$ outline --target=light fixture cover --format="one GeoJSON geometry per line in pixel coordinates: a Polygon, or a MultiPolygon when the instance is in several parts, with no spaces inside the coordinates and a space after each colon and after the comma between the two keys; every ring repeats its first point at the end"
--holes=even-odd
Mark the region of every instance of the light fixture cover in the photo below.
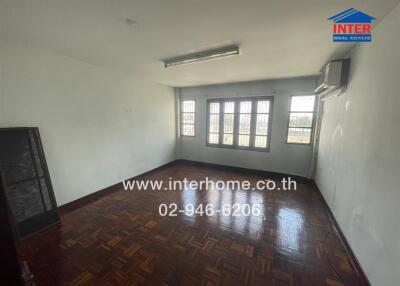
{"type": "Polygon", "coordinates": [[[239,54],[239,47],[237,46],[225,46],[227,47],[223,47],[215,49],[198,52],[177,57],[167,59],[163,60],[164,64],[166,68],[172,66],[191,63],[201,61],[214,59],[228,56],[237,55],[239,54]]]}

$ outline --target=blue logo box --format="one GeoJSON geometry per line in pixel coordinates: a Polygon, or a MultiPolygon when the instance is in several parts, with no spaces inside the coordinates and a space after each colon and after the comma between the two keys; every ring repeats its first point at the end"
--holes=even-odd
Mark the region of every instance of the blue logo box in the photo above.
{"type": "Polygon", "coordinates": [[[333,34],[333,42],[371,42],[372,38],[373,37],[369,34],[333,34]]]}

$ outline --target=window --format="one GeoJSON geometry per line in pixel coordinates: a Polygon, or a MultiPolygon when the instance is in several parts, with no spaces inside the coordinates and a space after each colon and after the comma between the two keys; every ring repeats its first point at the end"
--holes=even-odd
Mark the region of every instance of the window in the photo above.
{"type": "Polygon", "coordinates": [[[312,136],[315,101],[315,95],[302,95],[300,96],[292,96],[290,102],[290,108],[288,128],[287,143],[306,144],[310,144],[312,136]]]}
{"type": "Polygon", "coordinates": [[[273,97],[249,97],[245,98],[211,99],[207,101],[207,145],[211,146],[220,147],[265,151],[269,150],[271,126],[270,127],[273,97]]]}
{"type": "Polygon", "coordinates": [[[234,131],[235,106],[235,102],[234,101],[230,101],[228,102],[224,102],[223,126],[223,137],[222,144],[227,145],[233,145],[234,131]]]}
{"type": "Polygon", "coordinates": [[[209,142],[212,144],[218,144],[219,142],[219,132],[220,106],[220,102],[210,103],[210,107],[209,126],[209,142]]]}
{"type": "Polygon", "coordinates": [[[181,135],[184,136],[195,136],[195,100],[182,100],[181,103],[181,135]]]}

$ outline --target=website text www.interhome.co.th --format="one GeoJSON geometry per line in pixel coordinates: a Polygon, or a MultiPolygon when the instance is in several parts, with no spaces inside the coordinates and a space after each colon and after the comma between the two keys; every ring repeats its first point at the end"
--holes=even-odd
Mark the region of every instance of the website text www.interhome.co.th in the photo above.
{"type": "Polygon", "coordinates": [[[283,178],[277,182],[269,179],[255,181],[243,180],[229,180],[225,181],[221,180],[212,180],[206,177],[202,180],[190,180],[186,178],[179,180],[174,180],[170,177],[167,181],[161,180],[127,180],[123,181],[123,186],[124,190],[134,190],[145,191],[149,190],[156,191],[174,191],[188,189],[186,188],[201,190],[222,190],[226,189],[237,190],[257,190],[261,191],[284,190],[297,190],[297,182],[290,177],[283,178]]]}

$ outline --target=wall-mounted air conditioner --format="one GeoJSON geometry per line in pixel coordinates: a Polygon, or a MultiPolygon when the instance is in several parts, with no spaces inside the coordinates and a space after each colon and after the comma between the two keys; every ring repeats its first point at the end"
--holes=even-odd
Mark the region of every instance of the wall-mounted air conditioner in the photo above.
{"type": "Polygon", "coordinates": [[[317,87],[314,92],[314,93],[322,98],[322,100],[326,99],[332,96],[341,94],[347,86],[348,75],[349,73],[350,59],[339,59],[341,60],[336,60],[328,62],[322,70],[320,77],[318,81],[317,87]]]}

